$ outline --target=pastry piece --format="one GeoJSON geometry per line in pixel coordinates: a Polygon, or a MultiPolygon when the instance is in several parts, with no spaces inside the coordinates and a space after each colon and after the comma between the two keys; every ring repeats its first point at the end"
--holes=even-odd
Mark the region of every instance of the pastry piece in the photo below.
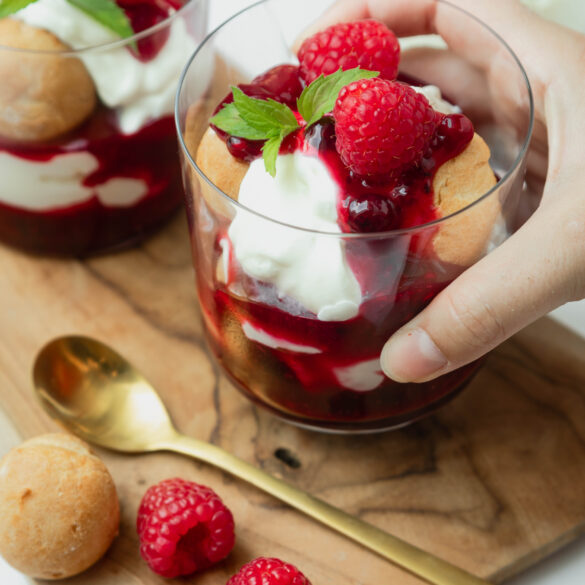
{"type": "Polygon", "coordinates": [[[43,579],[62,579],[82,572],[102,557],[119,531],[119,504],[113,480],[103,462],[91,452],[87,444],[73,436],[65,434],[48,434],[36,437],[11,450],[0,462],[0,553],[10,565],[30,576],[43,579]]]}
{"type": "MultiPolygon", "coordinates": [[[[240,184],[248,168],[249,164],[229,155],[225,144],[209,126],[208,121],[218,103],[225,96],[225,88],[241,80],[241,75],[236,71],[230,70],[222,59],[216,58],[214,64],[214,81],[202,97],[195,101],[188,109],[185,122],[184,140],[188,151],[192,154],[197,165],[213,184],[236,200],[240,184]]],[[[184,166],[188,174],[187,179],[193,189],[201,190],[205,202],[216,212],[227,218],[231,218],[233,214],[232,206],[227,203],[212,185],[202,180],[189,163],[184,166]]]]}
{"type": "Polygon", "coordinates": [[[248,169],[249,164],[230,155],[226,148],[225,142],[209,127],[204,134],[197,150],[196,163],[209,180],[218,188],[235,200],[237,200],[240,185],[248,169]]]}
{"type": "MultiPolygon", "coordinates": [[[[454,213],[474,202],[496,184],[497,180],[489,164],[490,149],[478,134],[474,134],[473,139],[459,155],[440,166],[433,179],[434,202],[440,212],[442,218],[454,213]]],[[[437,234],[433,240],[434,251],[441,261],[461,266],[470,266],[484,254],[500,212],[500,204],[497,195],[492,193],[487,198],[461,213],[444,221],[440,226],[437,234]]]]}
{"type": "Polygon", "coordinates": [[[58,53],[71,50],[51,33],[16,20],[6,18],[0,20],[0,80],[0,137],[20,141],[43,141],[52,139],[71,130],[83,122],[93,111],[97,102],[96,90],[92,79],[84,65],[78,58],[58,53]],[[11,50],[3,47],[10,47],[26,51],[11,50]]]}

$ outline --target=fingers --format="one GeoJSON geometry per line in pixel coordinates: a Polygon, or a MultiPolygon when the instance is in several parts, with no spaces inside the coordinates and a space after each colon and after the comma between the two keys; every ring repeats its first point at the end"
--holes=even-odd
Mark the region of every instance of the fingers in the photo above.
{"type": "Polygon", "coordinates": [[[309,27],[303,33],[295,43],[293,49],[296,53],[304,39],[329,26],[341,22],[349,22],[369,18],[373,18],[385,22],[398,36],[408,36],[435,32],[432,28],[433,19],[436,3],[432,0],[409,0],[409,2],[396,2],[385,0],[338,0],[327,10],[309,27]]]}
{"type": "Polygon", "coordinates": [[[348,22],[368,18],[373,18],[385,22],[398,36],[409,36],[419,34],[426,34],[436,32],[434,28],[434,21],[437,4],[434,0],[417,0],[399,1],[377,0],[338,0],[319,18],[311,28],[313,30],[318,30],[339,22],[348,22]]]}
{"type": "MultiPolygon", "coordinates": [[[[469,37],[464,25],[469,22],[467,16],[459,10],[455,11],[447,4],[442,4],[434,0],[339,0],[320,16],[311,28],[313,31],[322,29],[338,22],[346,22],[366,18],[372,18],[385,22],[398,36],[408,36],[435,33],[451,33],[452,40],[456,42],[456,37],[469,37]]],[[[451,0],[450,4],[466,10],[488,23],[495,21],[500,22],[508,32],[518,35],[517,25],[519,17],[525,17],[528,10],[514,0],[492,0],[488,3],[483,0],[451,0]],[[515,24],[508,21],[514,13],[515,24]]]]}
{"type": "Polygon", "coordinates": [[[510,239],[478,263],[467,270],[438,296],[425,310],[392,336],[383,349],[381,360],[382,369],[392,378],[400,382],[423,382],[453,370],[478,358],[525,326],[564,302],[585,297],[585,270],[582,259],[585,255],[585,211],[566,208],[561,211],[551,209],[549,213],[538,212],[510,239]]]}

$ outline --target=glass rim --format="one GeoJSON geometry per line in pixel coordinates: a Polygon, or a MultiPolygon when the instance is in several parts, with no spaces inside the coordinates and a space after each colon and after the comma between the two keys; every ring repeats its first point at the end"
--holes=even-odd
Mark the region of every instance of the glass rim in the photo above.
{"type": "Polygon", "coordinates": [[[20,48],[7,46],[0,43],[0,52],[2,51],[32,55],[41,55],[67,57],[75,57],[85,53],[96,52],[114,49],[139,41],[168,27],[182,14],[192,9],[195,5],[204,3],[208,0],[188,0],[188,2],[175,11],[163,20],[150,27],[131,36],[75,49],[53,50],[20,48]]]}
{"type": "MultiPolygon", "coordinates": [[[[476,16],[464,9],[457,6],[446,0],[436,0],[436,2],[446,5],[472,19],[496,38],[510,55],[519,69],[527,91],[529,104],[528,119],[528,125],[522,145],[516,157],[507,170],[491,188],[469,204],[454,212],[419,225],[379,232],[358,233],[352,232],[337,232],[323,231],[287,223],[270,217],[250,208],[231,197],[213,183],[199,167],[195,161],[186,144],[181,129],[182,124],[179,115],[179,102],[189,69],[199,54],[208,44],[224,27],[244,13],[269,3],[274,0],[259,0],[235,13],[208,33],[186,63],[180,76],[175,97],[175,125],[181,150],[186,157],[188,162],[202,179],[227,203],[233,205],[236,209],[244,211],[269,222],[283,227],[321,236],[340,237],[344,239],[379,239],[394,236],[413,234],[438,226],[455,217],[461,215],[482,202],[498,191],[509,180],[519,167],[524,159],[528,149],[532,135],[534,124],[534,99],[530,81],[524,68],[516,54],[502,37],[488,25],[476,16]]],[[[420,35],[408,35],[400,38],[406,38],[420,35]]],[[[427,33],[425,36],[438,33],[427,33]]]]}

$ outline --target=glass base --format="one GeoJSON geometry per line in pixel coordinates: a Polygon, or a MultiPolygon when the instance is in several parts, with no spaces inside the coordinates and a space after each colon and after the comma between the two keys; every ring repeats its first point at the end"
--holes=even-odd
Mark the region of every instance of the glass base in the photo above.
{"type": "Polygon", "coordinates": [[[299,416],[281,409],[264,401],[250,392],[244,387],[226,370],[215,355],[214,358],[222,371],[238,391],[257,406],[286,423],[308,430],[327,434],[350,435],[361,435],[381,433],[399,429],[414,423],[432,414],[458,396],[472,380],[482,364],[482,360],[474,363],[472,368],[466,379],[452,390],[438,399],[418,409],[396,416],[391,416],[378,419],[366,419],[362,420],[356,419],[351,421],[315,419],[299,416]]]}

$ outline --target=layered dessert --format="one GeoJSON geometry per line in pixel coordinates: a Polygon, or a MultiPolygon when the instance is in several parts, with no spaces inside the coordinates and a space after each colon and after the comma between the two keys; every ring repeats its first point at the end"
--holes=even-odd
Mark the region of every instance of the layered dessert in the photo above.
{"type": "Polygon", "coordinates": [[[10,6],[2,7],[0,23],[0,155],[0,241],[34,252],[81,255],[104,251],[138,241],[162,224],[181,205],[182,193],[172,112],[177,80],[188,55],[194,50],[204,28],[204,3],[199,0],[106,0],[98,5],[70,0],[37,0],[31,3],[12,3],[25,8],[10,12],[10,6]]]}
{"type": "Polygon", "coordinates": [[[298,52],[298,64],[281,64],[234,88],[220,100],[201,139],[194,138],[188,121],[184,138],[204,179],[187,186],[195,192],[190,212],[199,297],[210,346],[229,375],[250,398],[292,422],[323,429],[363,431],[393,427],[418,418],[452,396],[478,367],[476,363],[425,384],[397,384],[381,372],[379,354],[388,337],[425,307],[448,284],[488,250],[501,213],[497,193],[482,197],[496,187],[497,179],[489,164],[490,150],[459,107],[434,87],[400,72],[400,48],[394,33],[374,20],[332,26],[305,41],[298,52]]]}

